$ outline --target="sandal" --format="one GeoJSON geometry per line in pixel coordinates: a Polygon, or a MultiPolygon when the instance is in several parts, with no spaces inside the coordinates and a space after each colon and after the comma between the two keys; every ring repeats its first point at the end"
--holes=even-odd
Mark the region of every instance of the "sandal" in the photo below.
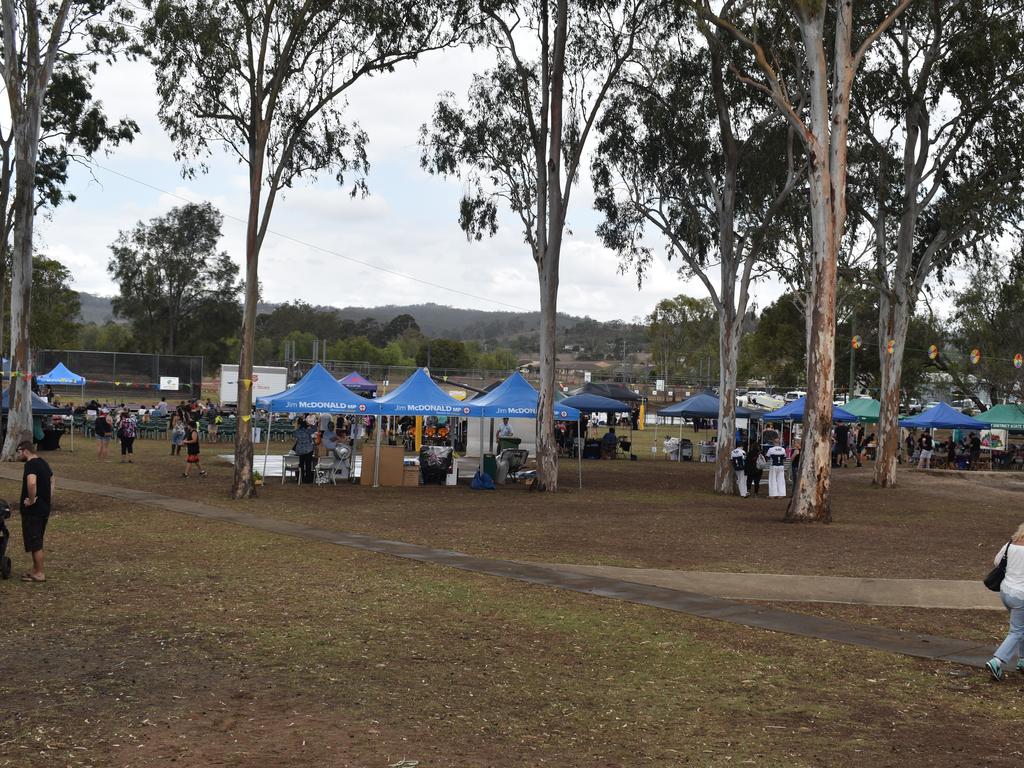
{"type": "Polygon", "coordinates": [[[207,470],[206,472],[205,470],[200,472],[200,477],[206,477],[207,475],[207,470]]]}
{"type": "Polygon", "coordinates": [[[45,583],[46,580],[45,577],[41,578],[37,577],[31,573],[26,573],[22,575],[21,580],[22,582],[35,583],[45,583]]]}
{"type": "Polygon", "coordinates": [[[182,473],[181,477],[186,479],[190,477],[191,476],[187,473],[182,473]]]}

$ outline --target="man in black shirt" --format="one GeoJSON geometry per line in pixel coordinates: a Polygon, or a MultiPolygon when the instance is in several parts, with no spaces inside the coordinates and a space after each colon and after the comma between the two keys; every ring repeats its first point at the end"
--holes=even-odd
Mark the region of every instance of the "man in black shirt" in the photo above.
{"type": "Polygon", "coordinates": [[[971,431],[969,441],[969,450],[970,470],[976,470],[978,467],[981,451],[981,441],[977,434],[971,431]]]}
{"type": "Polygon", "coordinates": [[[17,450],[18,461],[25,462],[21,495],[21,508],[22,528],[25,551],[32,556],[32,570],[22,575],[22,581],[38,583],[45,582],[43,539],[50,512],[54,480],[52,472],[47,462],[36,455],[32,441],[25,440],[19,443],[17,450]]]}

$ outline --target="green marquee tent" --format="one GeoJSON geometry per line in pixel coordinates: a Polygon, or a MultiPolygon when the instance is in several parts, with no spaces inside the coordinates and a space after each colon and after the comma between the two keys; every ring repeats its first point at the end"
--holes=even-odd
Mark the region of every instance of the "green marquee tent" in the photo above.
{"type": "Polygon", "coordinates": [[[1014,430],[1024,430],[1024,406],[1017,404],[1000,404],[992,407],[975,418],[995,428],[1014,430]]]}
{"type": "Polygon", "coordinates": [[[857,417],[858,422],[873,423],[879,422],[880,403],[878,400],[871,398],[855,398],[850,400],[842,406],[845,411],[857,417]]]}

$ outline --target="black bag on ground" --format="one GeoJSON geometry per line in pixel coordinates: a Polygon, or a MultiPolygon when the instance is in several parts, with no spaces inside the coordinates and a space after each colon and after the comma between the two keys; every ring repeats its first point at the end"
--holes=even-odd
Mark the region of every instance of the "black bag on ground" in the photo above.
{"type": "Polygon", "coordinates": [[[992,591],[999,592],[1006,572],[1009,547],[1012,542],[1012,539],[1007,545],[999,564],[993,568],[985,578],[984,583],[987,588],[992,591]]]}

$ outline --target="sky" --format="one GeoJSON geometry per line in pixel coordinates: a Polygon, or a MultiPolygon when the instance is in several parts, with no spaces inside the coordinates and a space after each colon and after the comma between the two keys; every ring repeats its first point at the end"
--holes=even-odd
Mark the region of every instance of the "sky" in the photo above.
{"type": "MultiPolygon", "coordinates": [[[[441,52],[357,84],[348,94],[347,116],[370,134],[369,197],[354,199],[330,177],[299,184],[278,198],[260,260],[260,278],[265,302],[301,301],[338,307],[433,303],[478,309],[534,311],[539,308],[536,268],[516,220],[504,215],[497,237],[469,243],[457,224],[458,202],[464,188],[460,180],[432,177],[419,167],[419,126],[428,121],[441,91],[465,94],[472,74],[488,66],[481,53],[462,50],[441,52]]],[[[184,180],[172,143],[158,123],[155,81],[148,62],[120,62],[97,73],[95,92],[110,117],[132,117],[142,129],[135,141],[98,157],[92,168],[74,168],[69,185],[78,200],[61,206],[37,225],[37,250],[68,266],[75,289],[107,297],[118,292],[108,272],[109,247],[120,233],[188,201],[213,203],[225,216],[221,246],[241,266],[244,262],[244,218],[247,206],[246,168],[219,151],[209,159],[210,173],[184,180]]],[[[573,192],[561,261],[559,311],[604,320],[631,320],[648,315],[659,300],[683,293],[700,297],[707,295],[697,280],[683,281],[676,273],[677,263],[658,258],[640,288],[633,273],[622,273],[617,255],[604,247],[594,232],[601,219],[593,209],[588,173],[573,192]]],[[[754,288],[755,301],[762,307],[776,299],[783,289],[771,280],[754,288]]]]}

